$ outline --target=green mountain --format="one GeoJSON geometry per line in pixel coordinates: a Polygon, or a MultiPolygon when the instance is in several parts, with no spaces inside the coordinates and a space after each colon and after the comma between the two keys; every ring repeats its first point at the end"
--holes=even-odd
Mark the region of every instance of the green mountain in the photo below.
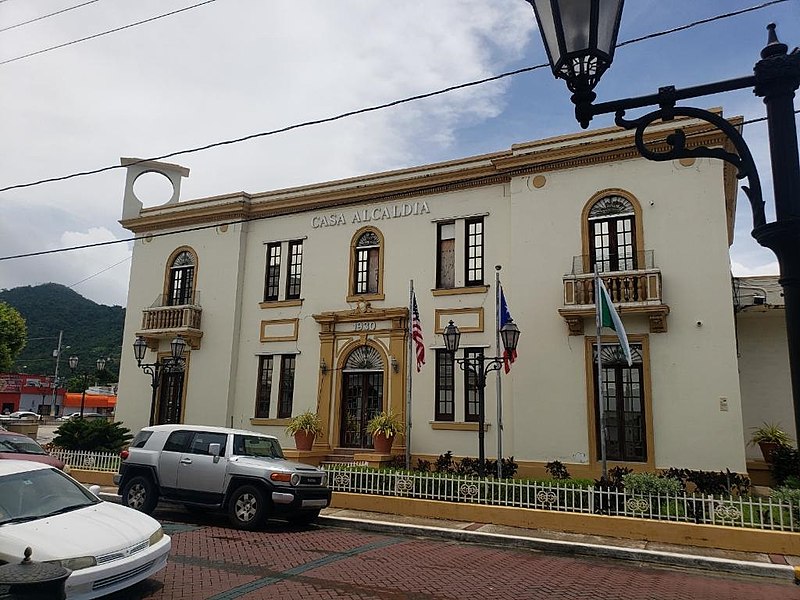
{"type": "Polygon", "coordinates": [[[59,331],[63,331],[61,358],[59,364],[59,376],[70,377],[68,358],[73,355],[79,356],[78,372],[95,372],[97,358],[108,358],[106,369],[113,377],[112,381],[117,381],[124,325],[125,311],[124,307],[100,305],[63,285],[50,283],[36,286],[24,286],[0,291],[0,299],[19,311],[26,320],[29,341],[17,359],[15,371],[33,374],[53,375],[55,368],[54,352],[58,346],[59,331]]]}

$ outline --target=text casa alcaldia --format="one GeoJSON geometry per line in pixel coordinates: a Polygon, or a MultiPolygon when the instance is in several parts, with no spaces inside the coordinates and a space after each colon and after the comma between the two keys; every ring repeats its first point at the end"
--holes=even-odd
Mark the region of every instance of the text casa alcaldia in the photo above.
{"type": "Polygon", "coordinates": [[[311,223],[313,229],[350,224],[358,224],[389,219],[428,214],[430,210],[426,201],[409,203],[401,203],[388,206],[360,209],[352,212],[349,221],[344,212],[330,214],[326,215],[314,216],[311,223]]]}

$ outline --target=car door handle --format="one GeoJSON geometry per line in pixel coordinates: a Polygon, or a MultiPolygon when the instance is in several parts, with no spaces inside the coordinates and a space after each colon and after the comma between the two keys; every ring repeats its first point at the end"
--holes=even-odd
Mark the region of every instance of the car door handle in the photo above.
{"type": "Polygon", "coordinates": [[[180,460],[181,465],[182,464],[187,464],[185,465],[192,464],[192,460],[189,458],[184,458],[180,460]]]}

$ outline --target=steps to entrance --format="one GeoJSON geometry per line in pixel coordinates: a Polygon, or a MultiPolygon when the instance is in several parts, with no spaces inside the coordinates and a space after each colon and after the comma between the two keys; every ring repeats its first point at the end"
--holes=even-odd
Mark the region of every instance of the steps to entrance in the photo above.
{"type": "Polygon", "coordinates": [[[320,463],[320,466],[341,464],[350,465],[357,465],[362,463],[355,461],[354,456],[357,450],[360,454],[366,451],[362,449],[344,448],[335,448],[332,453],[323,458],[320,463]]]}

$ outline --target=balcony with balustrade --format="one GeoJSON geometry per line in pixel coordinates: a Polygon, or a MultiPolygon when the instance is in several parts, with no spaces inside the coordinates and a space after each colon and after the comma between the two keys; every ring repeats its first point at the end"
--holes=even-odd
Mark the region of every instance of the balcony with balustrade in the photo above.
{"type": "MultiPolygon", "coordinates": [[[[648,317],[650,333],[661,333],[667,331],[667,318],[670,308],[663,302],[661,270],[654,265],[653,250],[638,253],[636,264],[639,267],[631,270],[601,272],[600,276],[604,283],[619,314],[641,314],[648,317]]],[[[594,318],[596,310],[594,273],[589,269],[589,256],[575,256],[571,273],[563,275],[564,307],[558,310],[568,325],[569,335],[584,335],[584,320],[588,317],[594,318]]]]}
{"type": "Polygon", "coordinates": [[[193,350],[200,347],[200,341],[203,334],[201,326],[202,307],[199,302],[199,292],[195,291],[191,298],[187,298],[182,304],[169,304],[170,297],[166,295],[159,296],[153,304],[142,311],[142,322],[141,329],[135,334],[145,338],[151,348],[156,348],[160,339],[171,339],[178,335],[182,336],[193,350]]]}

